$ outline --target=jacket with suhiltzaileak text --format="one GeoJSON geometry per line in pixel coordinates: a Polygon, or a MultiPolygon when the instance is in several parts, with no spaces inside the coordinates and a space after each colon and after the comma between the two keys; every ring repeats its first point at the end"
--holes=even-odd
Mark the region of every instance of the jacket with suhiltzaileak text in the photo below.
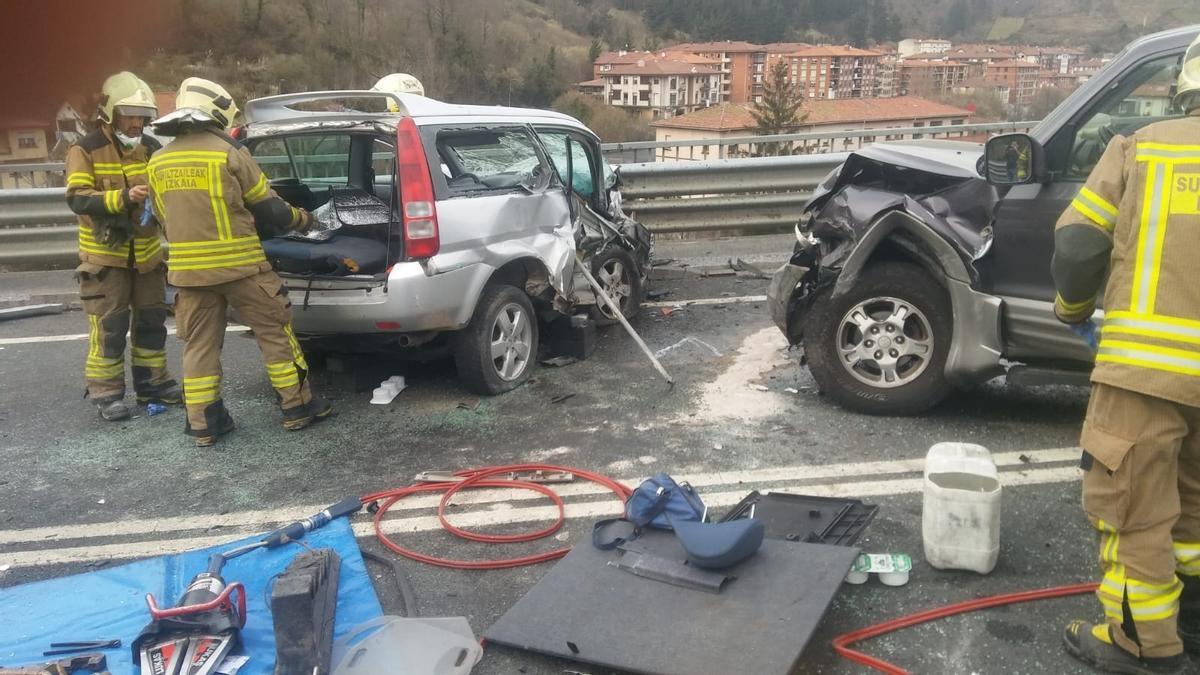
{"type": "Polygon", "coordinates": [[[247,149],[236,141],[215,130],[197,129],[179,136],[155,155],[149,165],[149,178],[155,214],[163,224],[169,245],[168,280],[175,286],[211,286],[247,277],[271,269],[261,246],[260,237],[271,237],[293,230],[306,230],[312,221],[309,214],[286,203],[269,188],[268,179],[247,149]]]}

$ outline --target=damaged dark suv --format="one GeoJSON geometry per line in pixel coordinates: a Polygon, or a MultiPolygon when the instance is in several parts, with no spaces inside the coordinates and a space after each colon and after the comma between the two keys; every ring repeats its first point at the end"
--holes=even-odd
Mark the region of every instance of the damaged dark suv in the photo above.
{"type": "Polygon", "coordinates": [[[1093,361],[1089,348],[1053,316],[1055,290],[1050,272],[1054,223],[1077,193],[1112,137],[1131,133],[1152,122],[1183,115],[1170,104],[1183,53],[1200,30],[1193,26],[1146,37],[1134,42],[1027,134],[1012,134],[989,139],[986,154],[980,144],[943,141],[874,145],[852,154],[816,190],[796,228],[797,241],[791,261],[775,274],[768,291],[771,316],[792,344],[803,344],[806,363],[823,392],[843,407],[871,414],[918,414],[937,404],[956,388],[967,388],[1003,374],[1013,383],[1085,383],[1093,361]]]}

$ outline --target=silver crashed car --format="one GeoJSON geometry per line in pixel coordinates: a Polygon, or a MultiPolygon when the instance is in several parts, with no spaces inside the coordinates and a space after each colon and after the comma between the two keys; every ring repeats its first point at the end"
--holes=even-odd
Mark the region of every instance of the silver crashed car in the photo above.
{"type": "Polygon", "coordinates": [[[649,231],[620,212],[615,176],[603,161],[597,136],[573,117],[543,110],[448,104],[418,95],[359,91],[333,91],[279,95],[250,101],[237,136],[261,165],[277,195],[314,213],[319,224],[312,232],[264,241],[267,257],[284,280],[293,303],[295,329],[307,352],[386,352],[427,347],[447,348],[455,359],[460,380],[470,390],[488,395],[510,390],[526,380],[537,358],[540,320],[587,311],[598,324],[613,323],[617,318],[607,307],[601,308],[575,263],[577,250],[627,318],[635,315],[642,300],[652,243],[649,231]]]}

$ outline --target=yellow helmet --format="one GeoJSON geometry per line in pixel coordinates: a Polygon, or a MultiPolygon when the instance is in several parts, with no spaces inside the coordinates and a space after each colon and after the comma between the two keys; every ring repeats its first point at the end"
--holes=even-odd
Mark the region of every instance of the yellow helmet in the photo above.
{"type": "MultiPolygon", "coordinates": [[[[392,73],[379,79],[370,90],[375,91],[399,94],[408,93],[424,96],[424,88],[421,82],[415,77],[406,73],[392,73]]],[[[393,101],[389,100],[388,105],[389,112],[399,112],[399,106],[393,101]]]]}
{"type": "Polygon", "coordinates": [[[157,113],[155,98],[151,89],[146,83],[130,72],[124,71],[108,77],[103,84],[101,92],[101,100],[98,112],[98,116],[103,123],[111,124],[116,114],[153,118],[157,113]]]}
{"type": "Polygon", "coordinates": [[[1187,111],[1200,106],[1200,35],[1191,44],[1184,56],[1178,81],[1177,90],[1174,101],[1176,105],[1187,111]]]}
{"type": "Polygon", "coordinates": [[[214,121],[221,125],[224,130],[233,126],[234,120],[239,110],[232,97],[224,87],[212,81],[196,77],[189,77],[181,83],[176,100],[176,111],[186,111],[214,121]]]}

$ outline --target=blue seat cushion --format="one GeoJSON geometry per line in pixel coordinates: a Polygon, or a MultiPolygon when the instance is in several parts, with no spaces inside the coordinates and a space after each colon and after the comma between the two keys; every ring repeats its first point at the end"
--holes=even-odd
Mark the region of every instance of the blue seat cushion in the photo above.
{"type": "Polygon", "coordinates": [[[748,518],[722,523],[704,523],[692,521],[672,521],[673,529],[691,564],[705,568],[723,568],[731,566],[747,558],[759,549],[763,541],[765,528],[760,520],[753,518],[748,518]]]}

